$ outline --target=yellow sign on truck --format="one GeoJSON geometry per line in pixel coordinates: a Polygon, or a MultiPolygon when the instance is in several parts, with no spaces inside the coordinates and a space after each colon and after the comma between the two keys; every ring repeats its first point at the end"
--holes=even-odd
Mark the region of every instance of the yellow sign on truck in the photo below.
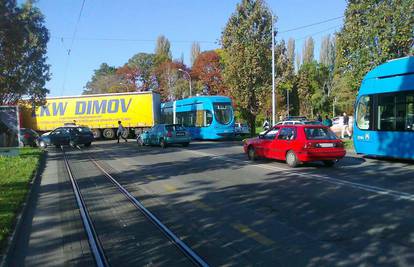
{"type": "Polygon", "coordinates": [[[29,128],[42,132],[50,131],[63,125],[72,123],[87,126],[93,130],[96,139],[100,137],[111,138],[115,137],[116,129],[118,126],[118,121],[122,121],[122,125],[129,131],[134,130],[139,132],[143,129],[151,127],[158,122],[160,110],[160,98],[158,94],[153,92],[134,92],[130,93],[122,93],[104,94],[88,95],[65,97],[51,97],[46,99],[46,104],[35,109],[29,108],[24,108],[22,116],[23,126],[29,128]]]}

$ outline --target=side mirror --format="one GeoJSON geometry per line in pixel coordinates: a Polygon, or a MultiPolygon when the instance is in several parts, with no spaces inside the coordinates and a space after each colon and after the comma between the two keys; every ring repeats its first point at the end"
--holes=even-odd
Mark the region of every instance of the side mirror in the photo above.
{"type": "Polygon", "coordinates": [[[259,136],[259,139],[263,139],[264,137],[264,135],[263,134],[259,134],[258,138],[259,136]]]}

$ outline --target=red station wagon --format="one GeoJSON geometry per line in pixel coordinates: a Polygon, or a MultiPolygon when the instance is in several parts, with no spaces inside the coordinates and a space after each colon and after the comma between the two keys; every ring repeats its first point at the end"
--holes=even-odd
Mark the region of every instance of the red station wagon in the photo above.
{"type": "Polygon", "coordinates": [[[258,137],[244,140],[244,150],[250,160],[255,160],[259,157],[272,158],[272,159],[285,160],[289,166],[294,167],[301,163],[315,161],[321,161],[328,166],[333,166],[336,161],[343,158],[346,152],[342,141],[338,139],[332,131],[328,127],[320,125],[283,125],[279,126],[275,126],[258,137]]]}

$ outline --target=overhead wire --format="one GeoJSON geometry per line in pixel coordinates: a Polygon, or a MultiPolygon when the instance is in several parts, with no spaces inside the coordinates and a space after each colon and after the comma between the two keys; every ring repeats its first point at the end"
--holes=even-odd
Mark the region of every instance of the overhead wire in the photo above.
{"type": "MultiPolygon", "coordinates": [[[[83,37],[79,38],[76,38],[77,41],[108,41],[131,42],[154,42],[157,40],[153,39],[137,39],[125,38],[121,38],[101,37],[103,38],[98,37],[94,38],[88,37],[83,37]]],[[[345,16],[338,16],[340,17],[336,17],[317,22],[305,25],[299,26],[299,27],[277,32],[280,34],[297,30],[306,28],[336,20],[337,20],[344,17],[345,16]]],[[[72,41],[70,48],[72,46],[75,38],[73,37],[75,36],[77,27],[75,29],[74,35],[72,38],[68,37],[58,36],[52,36],[52,38],[64,40],[64,39],[68,39],[72,41]]],[[[195,40],[189,41],[191,40],[170,40],[171,43],[193,43],[194,41],[195,40]]],[[[195,42],[204,43],[217,44],[218,42],[219,41],[215,41],[201,40],[202,41],[197,41],[195,42]]],[[[70,54],[71,48],[68,49],[68,54],[70,54]]],[[[83,4],[82,7],[83,9],[83,4]]],[[[80,15],[79,18],[80,20],[80,15]]],[[[337,27],[339,26],[334,26],[337,27]]],[[[299,40],[301,39],[300,37],[299,40]]]]}
{"type": "Polygon", "coordinates": [[[344,16],[340,16],[338,17],[332,18],[325,20],[309,24],[301,26],[300,26],[286,30],[277,32],[280,34],[281,34],[285,33],[302,29],[310,27],[317,25],[319,25],[328,22],[336,20],[343,18],[344,18],[344,16]]]}
{"type": "MultiPolygon", "coordinates": [[[[73,47],[77,32],[79,23],[82,15],[85,3],[86,0],[82,0],[82,5],[76,21],[75,28],[72,36],[70,45],[68,49],[67,50],[67,55],[64,72],[63,82],[61,91],[61,95],[63,95],[65,88],[66,81],[67,77],[67,73],[69,66],[70,62],[70,58],[73,47]]],[[[62,42],[62,44],[64,39],[63,37],[60,38],[62,42]]]]}

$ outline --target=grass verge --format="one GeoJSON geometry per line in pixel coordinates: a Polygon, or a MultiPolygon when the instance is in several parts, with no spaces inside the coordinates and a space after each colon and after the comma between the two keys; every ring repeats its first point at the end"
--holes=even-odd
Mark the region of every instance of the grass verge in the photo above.
{"type": "Polygon", "coordinates": [[[354,150],[354,148],[353,139],[342,139],[342,140],[344,143],[345,148],[349,150],[354,150]]]}
{"type": "Polygon", "coordinates": [[[8,235],[12,232],[17,214],[20,210],[22,204],[29,189],[29,184],[40,164],[40,160],[43,152],[39,149],[35,148],[21,148],[19,156],[10,157],[0,156],[0,251],[3,251],[4,247],[5,247],[8,235]]]}

